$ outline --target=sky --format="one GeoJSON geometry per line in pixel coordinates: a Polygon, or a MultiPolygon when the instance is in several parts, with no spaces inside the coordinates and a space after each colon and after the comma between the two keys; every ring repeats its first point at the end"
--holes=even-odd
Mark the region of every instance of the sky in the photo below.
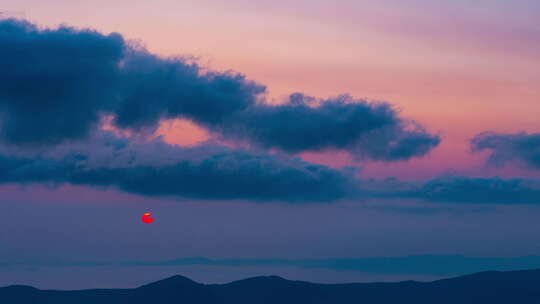
{"type": "Polygon", "coordinates": [[[540,268],[540,223],[540,120],[540,3],[530,0],[428,1],[358,0],[226,1],[143,1],[3,0],[0,9],[0,91],[0,213],[4,215],[0,231],[0,285],[22,284],[59,289],[133,287],[178,273],[203,282],[223,282],[257,275],[276,274],[286,278],[322,282],[428,280],[488,269],[540,268]],[[143,224],[139,217],[145,212],[152,212],[156,222],[143,224]],[[385,267],[374,267],[372,258],[390,258],[385,267]],[[459,265],[457,273],[441,268],[444,263],[459,265]],[[215,262],[192,261],[193,256],[215,262]]]}

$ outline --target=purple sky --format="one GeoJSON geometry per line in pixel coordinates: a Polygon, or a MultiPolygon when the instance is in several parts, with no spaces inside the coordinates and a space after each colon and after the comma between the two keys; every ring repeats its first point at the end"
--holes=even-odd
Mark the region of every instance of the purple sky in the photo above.
{"type": "Polygon", "coordinates": [[[540,3],[531,0],[425,1],[296,0],[292,1],[142,1],[4,0],[0,7],[1,16],[27,20],[35,30],[12,36],[3,23],[0,30],[0,73],[0,109],[0,212],[3,216],[0,243],[0,285],[27,284],[45,288],[131,287],[177,273],[205,282],[221,282],[262,274],[277,274],[288,278],[324,282],[427,280],[445,276],[416,273],[373,273],[290,267],[236,267],[199,265],[136,267],[132,266],[58,267],[45,264],[57,262],[86,262],[159,261],[190,257],[263,259],[307,259],[455,255],[478,257],[540,256],[540,189],[538,181],[540,166],[540,21],[540,3]],[[89,38],[74,30],[64,36],[47,36],[45,28],[55,32],[60,24],[99,31],[89,38]],[[147,226],[140,222],[141,214],[151,211],[157,221],[147,226]],[[230,76],[228,69],[243,74],[246,78],[230,76]],[[106,34],[121,33],[123,41],[106,34]]]}

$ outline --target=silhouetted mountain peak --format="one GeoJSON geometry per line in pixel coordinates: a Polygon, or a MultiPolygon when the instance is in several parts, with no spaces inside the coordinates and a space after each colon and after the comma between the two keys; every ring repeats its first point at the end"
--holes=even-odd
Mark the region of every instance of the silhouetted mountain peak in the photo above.
{"type": "Polygon", "coordinates": [[[176,275],[171,277],[164,279],[148,284],[138,287],[141,288],[154,288],[152,289],[159,288],[167,289],[178,288],[187,288],[196,286],[200,286],[201,284],[190,279],[184,276],[176,275]]]}
{"type": "Polygon", "coordinates": [[[31,286],[25,285],[9,285],[11,286],[1,287],[1,288],[5,290],[7,289],[17,291],[30,291],[39,290],[36,288],[31,286]]]}

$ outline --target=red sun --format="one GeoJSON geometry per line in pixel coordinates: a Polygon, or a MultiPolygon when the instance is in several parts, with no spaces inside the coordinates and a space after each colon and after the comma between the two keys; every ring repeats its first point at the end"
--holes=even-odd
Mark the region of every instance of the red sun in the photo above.
{"type": "Polygon", "coordinates": [[[141,218],[141,219],[143,222],[148,224],[153,222],[154,220],[155,219],[150,216],[153,214],[149,213],[144,213],[142,217],[141,218]]]}

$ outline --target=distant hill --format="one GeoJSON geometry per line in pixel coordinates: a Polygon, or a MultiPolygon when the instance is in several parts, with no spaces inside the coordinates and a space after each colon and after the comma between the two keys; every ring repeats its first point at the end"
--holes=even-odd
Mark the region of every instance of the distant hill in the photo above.
{"type": "Polygon", "coordinates": [[[0,288],[0,303],[5,304],[126,304],[149,304],[174,303],[197,304],[337,304],[345,303],[382,304],[435,304],[464,304],[468,303],[505,304],[540,304],[540,270],[525,270],[504,272],[491,271],[430,282],[422,282],[408,281],[393,283],[318,284],[299,281],[291,281],[275,276],[250,278],[225,284],[200,284],[182,276],[175,276],[133,289],[99,289],[68,291],[42,290],[27,286],[10,286],[0,288]]]}

